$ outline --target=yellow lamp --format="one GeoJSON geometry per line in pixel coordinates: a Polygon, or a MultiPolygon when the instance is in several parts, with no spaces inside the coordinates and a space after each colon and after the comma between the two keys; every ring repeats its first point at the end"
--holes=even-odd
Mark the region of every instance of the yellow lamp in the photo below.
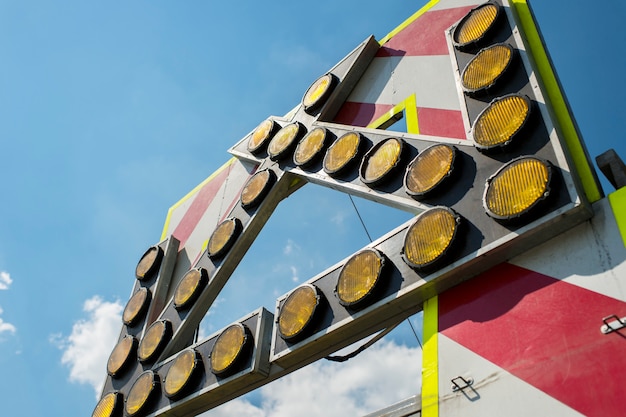
{"type": "Polygon", "coordinates": [[[457,233],[460,222],[460,217],[451,209],[443,206],[439,206],[430,209],[418,215],[415,221],[408,229],[405,238],[402,254],[405,261],[408,265],[418,270],[432,266],[443,258],[449,250],[453,244],[457,233]]]}
{"type": "Polygon", "coordinates": [[[409,165],[406,172],[404,180],[404,184],[407,194],[416,197],[420,197],[429,193],[438,187],[447,178],[452,174],[456,155],[456,147],[445,144],[437,144],[423,150],[409,165]]]}
{"type": "Polygon", "coordinates": [[[388,178],[389,174],[397,167],[401,159],[404,142],[398,138],[389,138],[379,143],[370,149],[365,155],[361,164],[360,171],[360,177],[362,182],[368,185],[373,186],[379,184],[388,178]]]}
{"type": "Polygon", "coordinates": [[[335,290],[336,295],[342,305],[350,307],[355,307],[368,300],[380,283],[384,265],[385,265],[385,259],[381,253],[374,249],[366,249],[352,256],[341,269],[335,290]]]}
{"type": "Polygon", "coordinates": [[[278,316],[278,328],[280,336],[284,339],[290,341],[294,341],[306,335],[314,322],[315,313],[320,302],[320,296],[316,287],[310,284],[304,284],[293,291],[286,299],[280,308],[278,316]]]}

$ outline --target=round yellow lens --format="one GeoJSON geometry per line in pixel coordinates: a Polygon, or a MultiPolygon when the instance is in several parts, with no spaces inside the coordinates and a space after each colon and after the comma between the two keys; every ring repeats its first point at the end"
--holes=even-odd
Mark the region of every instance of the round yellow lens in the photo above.
{"type": "Polygon", "coordinates": [[[305,110],[310,110],[315,108],[324,103],[332,89],[333,85],[333,78],[332,74],[325,74],[314,82],[306,91],[302,101],[305,110]]]}
{"type": "Polygon", "coordinates": [[[288,340],[293,340],[303,335],[308,326],[312,321],[317,307],[319,303],[320,298],[315,287],[309,284],[305,284],[295,289],[287,298],[281,306],[278,319],[278,328],[282,338],[288,340]]]}
{"type": "Polygon", "coordinates": [[[151,300],[151,294],[148,288],[142,287],[135,292],[126,305],[122,317],[125,325],[132,326],[145,315],[146,312],[151,300]]]}
{"type": "Polygon", "coordinates": [[[286,125],[275,134],[268,147],[268,152],[270,159],[275,160],[279,159],[286,155],[295,143],[303,129],[302,125],[297,122],[286,125]]]}
{"type": "Polygon", "coordinates": [[[107,373],[113,377],[118,377],[121,373],[129,364],[134,355],[137,345],[137,340],[131,335],[126,335],[117,343],[109,357],[107,364],[107,373]]]}
{"type": "Polygon", "coordinates": [[[478,117],[473,127],[473,136],[477,146],[483,149],[490,149],[508,145],[525,123],[530,113],[530,99],[519,95],[510,95],[493,101],[478,117]]]}
{"type": "Polygon", "coordinates": [[[453,35],[453,39],[457,47],[461,47],[473,44],[482,40],[495,23],[499,12],[499,7],[491,2],[477,7],[469,12],[461,21],[454,31],[453,35]]]}
{"type": "Polygon", "coordinates": [[[146,410],[154,393],[156,393],[156,389],[158,384],[158,375],[151,371],[146,371],[139,376],[133,384],[129,391],[126,401],[125,406],[126,413],[130,416],[139,415],[142,411],[146,410]]]}
{"type": "Polygon", "coordinates": [[[188,271],[183,277],[177,286],[174,295],[174,305],[176,309],[181,309],[189,307],[197,298],[204,288],[208,280],[208,274],[205,268],[196,268],[188,271]]]}
{"type": "Polygon", "coordinates": [[[161,320],[153,323],[146,331],[138,346],[138,357],[140,361],[145,362],[154,360],[168,342],[171,337],[172,330],[171,329],[171,323],[167,320],[161,320]]]}
{"type": "Polygon", "coordinates": [[[239,322],[228,327],[219,335],[213,347],[210,357],[210,361],[212,372],[217,375],[223,375],[233,370],[243,351],[248,341],[248,335],[245,327],[239,322]]]}
{"type": "Polygon", "coordinates": [[[361,179],[365,184],[374,185],[379,183],[384,180],[391,171],[399,165],[403,147],[403,142],[397,138],[389,138],[375,146],[364,156],[360,171],[361,175],[361,179]]]}
{"type": "Polygon", "coordinates": [[[174,360],[167,372],[164,382],[164,391],[167,397],[176,397],[184,393],[187,387],[189,387],[197,369],[200,356],[194,349],[188,349],[181,352],[174,360]]]}
{"type": "Polygon", "coordinates": [[[482,50],[467,64],[461,76],[462,84],[467,93],[477,93],[493,87],[497,81],[505,72],[512,60],[513,56],[513,47],[503,44],[497,44],[482,50]]]}
{"type": "Polygon", "coordinates": [[[264,147],[272,136],[277,126],[277,124],[273,120],[267,119],[260,124],[255,130],[249,140],[247,146],[248,151],[252,153],[257,153],[263,150],[264,147]]]}
{"type": "Polygon", "coordinates": [[[456,235],[460,219],[452,210],[446,207],[435,207],[424,212],[419,215],[407,231],[405,238],[403,252],[403,256],[406,262],[412,267],[418,269],[424,268],[430,266],[441,259],[446,253],[451,246],[456,235]]]}
{"type": "Polygon", "coordinates": [[[120,398],[121,394],[118,392],[110,392],[103,397],[98,403],[95,408],[92,414],[92,417],[115,417],[119,416],[121,410],[119,404],[120,406],[120,398]]]}
{"type": "Polygon", "coordinates": [[[433,190],[447,178],[452,173],[456,150],[453,146],[440,144],[429,147],[424,150],[410,163],[405,176],[405,189],[408,194],[414,196],[422,196],[433,190]]]}
{"type": "Polygon", "coordinates": [[[294,153],[294,163],[298,166],[306,166],[315,161],[315,160],[320,154],[325,144],[327,136],[326,128],[318,127],[309,132],[298,144],[294,153]]]}
{"type": "Polygon", "coordinates": [[[242,207],[246,209],[256,207],[263,199],[275,181],[276,176],[273,171],[266,169],[256,173],[248,179],[242,190],[240,200],[242,207]]]}
{"type": "Polygon", "coordinates": [[[136,278],[140,280],[147,280],[151,278],[158,269],[159,269],[163,254],[163,252],[161,248],[157,246],[153,246],[147,250],[141,258],[136,268],[136,278]]]}
{"type": "Polygon", "coordinates": [[[373,249],[368,249],[358,253],[349,259],[343,267],[338,278],[336,289],[336,294],[341,304],[347,306],[354,306],[369,298],[370,294],[372,294],[380,279],[384,264],[384,258],[379,252],[373,249]]]}
{"type": "Polygon", "coordinates": [[[483,202],[488,214],[496,219],[507,220],[519,217],[525,214],[537,204],[548,196],[550,190],[549,185],[551,178],[551,167],[548,162],[532,157],[521,157],[506,164],[488,180],[483,202]]]}
{"type": "Polygon", "coordinates": [[[358,153],[361,141],[361,137],[359,133],[355,132],[351,132],[342,136],[335,141],[326,152],[323,163],[324,171],[328,174],[333,174],[338,173],[348,166],[355,158],[358,153]]]}
{"type": "Polygon", "coordinates": [[[210,237],[208,244],[208,255],[212,258],[218,258],[225,254],[230,248],[237,238],[241,228],[239,220],[235,218],[230,218],[219,224],[210,237]]]}

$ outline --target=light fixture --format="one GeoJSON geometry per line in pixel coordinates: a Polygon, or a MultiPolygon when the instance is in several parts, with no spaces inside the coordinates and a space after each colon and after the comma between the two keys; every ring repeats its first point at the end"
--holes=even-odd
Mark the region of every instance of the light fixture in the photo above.
{"type": "Polygon", "coordinates": [[[148,362],[155,359],[169,341],[172,335],[172,326],[170,321],[166,320],[160,320],[153,323],[145,332],[138,346],[137,353],[138,357],[141,362],[148,362]]]}
{"type": "Polygon", "coordinates": [[[432,266],[444,257],[453,244],[458,230],[461,218],[452,209],[442,206],[438,206],[430,209],[418,215],[415,221],[408,229],[406,233],[402,254],[403,258],[408,265],[418,270],[432,266]]]}
{"type": "Polygon", "coordinates": [[[502,147],[508,145],[522,128],[528,119],[530,113],[531,103],[527,97],[519,95],[509,95],[495,100],[490,103],[490,104],[477,118],[472,129],[473,136],[476,146],[480,149],[487,150],[502,147]]]}
{"type": "Polygon", "coordinates": [[[335,293],[341,304],[348,307],[355,307],[368,300],[380,283],[385,263],[385,258],[380,252],[374,249],[366,249],[356,254],[349,259],[342,268],[339,275],[335,289],[335,293]]]}
{"type": "Polygon", "coordinates": [[[121,415],[121,409],[122,400],[120,392],[110,392],[103,396],[100,400],[92,413],[92,417],[117,417],[121,415]]]}
{"type": "Polygon", "coordinates": [[[452,174],[457,151],[455,147],[447,144],[437,144],[423,150],[417,156],[409,165],[406,172],[404,180],[404,184],[407,194],[416,197],[420,197],[426,195],[435,189],[447,179],[452,174]]]}
{"type": "Polygon", "coordinates": [[[310,284],[304,284],[294,290],[286,299],[281,306],[278,315],[278,329],[281,337],[288,341],[296,341],[308,333],[313,323],[316,314],[317,308],[320,303],[321,298],[317,288],[310,284]]]}
{"type": "Polygon", "coordinates": [[[273,137],[268,146],[268,154],[271,160],[278,160],[288,155],[295,145],[305,129],[303,125],[298,122],[294,122],[283,127],[273,137]]]}
{"type": "Polygon", "coordinates": [[[152,401],[158,393],[159,383],[159,375],[149,370],[144,372],[135,380],[128,393],[125,404],[125,410],[127,415],[132,417],[143,414],[143,412],[147,410],[152,401]]]}
{"type": "Polygon", "coordinates": [[[248,151],[254,154],[262,152],[269,141],[274,134],[280,127],[274,120],[268,119],[260,124],[255,130],[251,136],[248,142],[247,147],[248,151]]]}
{"type": "Polygon", "coordinates": [[[453,31],[453,42],[457,48],[461,49],[472,46],[482,41],[489,33],[492,28],[495,27],[500,13],[500,9],[498,5],[493,3],[485,3],[471,10],[459,23],[453,31]]]}
{"type": "Polygon", "coordinates": [[[510,45],[504,44],[496,44],[480,51],[466,66],[461,75],[461,82],[465,92],[471,95],[483,92],[494,86],[503,76],[510,65],[514,56],[514,50],[510,45]]]}
{"type": "Polygon", "coordinates": [[[329,148],[326,152],[323,162],[324,171],[329,175],[338,174],[352,163],[358,155],[362,140],[360,133],[356,132],[349,132],[336,140],[329,148]]]}
{"type": "Polygon", "coordinates": [[[129,326],[134,326],[138,321],[144,317],[151,302],[151,293],[149,289],[141,286],[131,297],[125,306],[122,317],[123,323],[129,326]]]}
{"type": "Polygon", "coordinates": [[[218,376],[226,376],[237,370],[237,367],[245,357],[249,350],[252,340],[249,329],[240,323],[236,323],[226,328],[218,337],[212,349],[210,356],[210,361],[211,371],[218,376]]]}
{"type": "Polygon", "coordinates": [[[208,254],[210,258],[218,258],[224,255],[230,248],[233,245],[242,229],[241,222],[236,218],[230,218],[225,220],[216,227],[209,240],[207,248],[208,254]]]}
{"type": "Polygon", "coordinates": [[[202,367],[200,354],[192,348],[188,348],[179,353],[170,366],[165,377],[163,384],[165,395],[170,398],[178,398],[179,396],[184,395],[193,384],[195,377],[202,367]]]}
{"type": "Polygon", "coordinates": [[[317,127],[309,132],[298,144],[294,153],[294,162],[297,166],[304,167],[308,166],[316,161],[321,154],[326,142],[328,135],[328,131],[322,127],[317,127]]]}
{"type": "Polygon", "coordinates": [[[119,376],[122,372],[126,370],[135,357],[137,346],[137,341],[135,337],[131,335],[126,335],[116,344],[109,357],[107,363],[107,370],[108,374],[115,378],[119,376]]]}
{"type": "Polygon", "coordinates": [[[365,155],[362,161],[360,169],[360,177],[362,182],[368,185],[373,186],[379,184],[389,177],[389,175],[398,165],[401,159],[404,143],[400,138],[388,138],[371,148],[365,155]]]}
{"type": "Polygon", "coordinates": [[[174,293],[173,302],[174,300],[174,307],[178,310],[184,309],[190,307],[200,294],[208,282],[208,271],[204,268],[193,268],[184,275],[178,284],[174,293]]]}
{"type": "Polygon", "coordinates": [[[324,104],[331,92],[335,84],[335,78],[332,74],[328,73],[319,78],[308,88],[303,97],[302,103],[306,111],[312,111],[324,104]]]}
{"type": "Polygon", "coordinates": [[[550,184],[552,176],[552,167],[550,163],[536,157],[524,156],[513,160],[506,164],[487,180],[483,201],[484,208],[490,216],[499,220],[513,220],[528,213],[537,205],[548,197],[550,193],[550,184]]]}
{"type": "Polygon", "coordinates": [[[143,254],[141,258],[136,267],[136,278],[140,280],[149,280],[154,274],[159,269],[163,255],[163,250],[158,246],[152,246],[143,254]]]}
{"type": "Polygon", "coordinates": [[[248,180],[243,187],[240,198],[241,206],[245,209],[249,209],[258,206],[265,197],[273,185],[276,179],[276,175],[271,169],[265,169],[256,173],[251,177],[248,180]]]}

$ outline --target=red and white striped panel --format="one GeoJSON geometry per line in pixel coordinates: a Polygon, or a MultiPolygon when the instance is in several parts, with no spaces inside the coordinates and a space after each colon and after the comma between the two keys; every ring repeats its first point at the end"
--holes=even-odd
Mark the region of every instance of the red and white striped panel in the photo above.
{"type": "Polygon", "coordinates": [[[445,31],[464,16],[469,10],[482,2],[474,0],[453,0],[436,4],[406,26],[382,45],[377,55],[335,118],[334,122],[359,126],[366,126],[383,115],[395,106],[414,94],[420,134],[455,139],[466,139],[466,135],[454,72],[445,31]]]}

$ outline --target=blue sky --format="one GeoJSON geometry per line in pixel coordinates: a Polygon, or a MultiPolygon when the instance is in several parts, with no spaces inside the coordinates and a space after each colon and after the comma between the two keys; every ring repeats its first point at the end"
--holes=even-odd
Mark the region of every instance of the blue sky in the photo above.
{"type": "MultiPolygon", "coordinates": [[[[226,150],[268,116],[285,114],[299,102],[306,87],[372,33],[378,40],[420,8],[426,1],[322,1],[312,2],[231,3],[144,1],[95,3],[75,1],[0,2],[0,142],[3,146],[0,167],[0,336],[0,386],[3,415],[36,416],[46,415],[89,416],[96,402],[95,389],[105,376],[104,362],[120,329],[119,314],[130,293],[135,265],[146,248],[158,241],[168,208],[230,158],[226,150]]],[[[204,332],[213,332],[262,305],[272,310],[275,298],[369,242],[348,198],[323,189],[306,187],[281,205],[262,233],[242,263],[204,325],[204,332]],[[262,294],[239,295],[237,289],[258,281],[270,283],[262,294]],[[343,253],[314,243],[330,232],[343,253]],[[313,200],[318,207],[313,218],[292,215],[308,208],[313,200]],[[302,238],[314,232],[316,239],[302,238]]],[[[535,1],[531,3],[565,92],[592,158],[612,147],[626,160],[624,103],[626,60],[624,55],[626,4],[619,0],[596,3],[579,0],[535,1]]],[[[372,394],[376,381],[358,376],[358,361],[341,369],[327,363],[304,369],[298,377],[279,382],[281,389],[312,388],[311,404],[343,400],[351,407],[340,416],[371,410],[418,392],[419,384],[399,393],[397,398],[372,394]],[[320,389],[338,378],[362,378],[362,392],[370,392],[371,404],[358,393],[320,389]],[[325,398],[332,391],[338,396],[325,398]]],[[[408,382],[419,377],[419,349],[408,325],[404,324],[387,340],[360,359],[363,367],[377,356],[414,358],[414,367],[403,374],[408,382]]],[[[288,406],[276,398],[278,388],[268,388],[211,415],[290,415],[288,406]]],[[[385,211],[373,204],[355,200],[373,238],[409,218],[407,214],[385,211]]],[[[386,363],[387,368],[401,370],[403,363],[386,363]]]]}

